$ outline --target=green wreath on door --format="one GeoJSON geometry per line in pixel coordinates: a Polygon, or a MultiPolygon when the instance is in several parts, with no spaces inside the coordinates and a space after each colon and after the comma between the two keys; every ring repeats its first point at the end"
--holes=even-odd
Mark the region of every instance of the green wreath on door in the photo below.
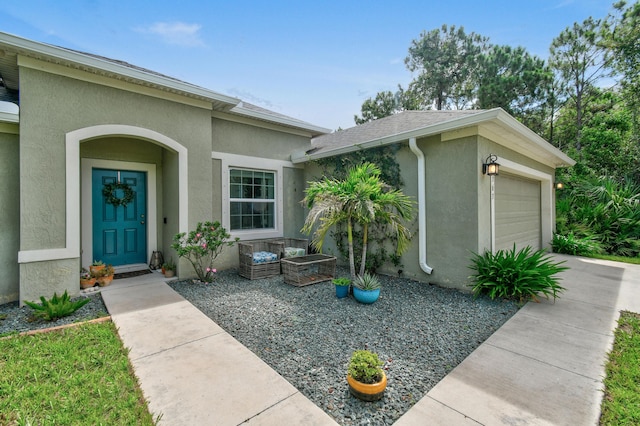
{"type": "Polygon", "coordinates": [[[104,185],[102,192],[105,197],[106,203],[116,206],[125,206],[134,200],[135,194],[131,186],[125,183],[117,182],[104,185]],[[119,190],[123,190],[123,197],[118,197],[115,193],[119,190]]]}

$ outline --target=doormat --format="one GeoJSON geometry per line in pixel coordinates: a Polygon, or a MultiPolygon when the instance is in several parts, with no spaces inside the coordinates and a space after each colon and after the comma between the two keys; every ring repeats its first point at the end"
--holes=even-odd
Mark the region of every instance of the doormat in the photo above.
{"type": "Polygon", "coordinates": [[[150,270],[146,269],[144,270],[136,271],[119,273],[114,275],[114,279],[121,279],[135,277],[143,275],[150,274],[151,272],[150,270]]]}

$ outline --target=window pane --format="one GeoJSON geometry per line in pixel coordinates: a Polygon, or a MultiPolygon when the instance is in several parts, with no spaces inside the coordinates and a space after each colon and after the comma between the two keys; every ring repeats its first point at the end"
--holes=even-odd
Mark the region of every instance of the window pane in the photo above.
{"type": "Polygon", "coordinates": [[[241,183],[241,173],[243,173],[239,170],[232,169],[230,172],[230,183],[237,183],[237,184],[241,183]]]}
{"type": "Polygon", "coordinates": [[[232,230],[265,229],[275,229],[275,173],[271,172],[236,169],[230,169],[230,226],[232,230]]]}
{"type": "Polygon", "coordinates": [[[239,216],[231,216],[230,219],[230,226],[231,230],[236,230],[241,229],[240,227],[241,221],[241,217],[239,216]]]}
{"type": "Polygon", "coordinates": [[[241,198],[242,194],[241,189],[242,188],[241,185],[232,183],[230,186],[230,197],[233,198],[241,198]]]}
{"type": "Polygon", "coordinates": [[[252,214],[252,203],[244,202],[243,203],[239,203],[241,206],[241,214],[244,215],[248,215],[252,214]]]}

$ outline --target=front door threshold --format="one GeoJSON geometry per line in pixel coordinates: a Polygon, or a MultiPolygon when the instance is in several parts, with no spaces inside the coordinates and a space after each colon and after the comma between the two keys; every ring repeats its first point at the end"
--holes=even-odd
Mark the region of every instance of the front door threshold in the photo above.
{"type": "Polygon", "coordinates": [[[148,265],[141,263],[139,264],[134,264],[126,265],[114,266],[114,270],[116,274],[123,273],[134,272],[143,270],[147,270],[149,269],[148,265]]]}

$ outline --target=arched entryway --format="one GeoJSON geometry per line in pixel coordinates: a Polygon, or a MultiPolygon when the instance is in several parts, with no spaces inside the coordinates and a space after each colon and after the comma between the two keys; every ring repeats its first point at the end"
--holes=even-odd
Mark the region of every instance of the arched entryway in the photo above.
{"type": "Polygon", "coordinates": [[[94,259],[94,212],[93,195],[95,188],[93,184],[95,170],[103,170],[111,173],[126,172],[138,173],[144,176],[146,186],[145,207],[144,219],[146,256],[144,264],[148,262],[151,252],[158,248],[158,227],[160,226],[156,208],[158,201],[157,193],[158,175],[155,164],[141,162],[85,158],[80,161],[80,144],[107,138],[123,138],[134,144],[136,140],[149,142],[177,155],[177,168],[178,232],[185,232],[188,226],[188,189],[187,166],[187,149],[173,139],[152,130],[133,126],[121,125],[100,125],[77,130],[67,134],[67,195],[67,212],[79,212],[75,226],[67,226],[68,240],[81,242],[81,265],[89,265],[94,259]],[[80,176],[80,181],[70,178],[74,176],[80,176]],[[80,232],[80,223],[82,223],[82,232],[80,232]],[[73,234],[77,235],[77,239],[73,238],[73,234]],[[75,185],[68,184],[75,181],[75,185]]]}

